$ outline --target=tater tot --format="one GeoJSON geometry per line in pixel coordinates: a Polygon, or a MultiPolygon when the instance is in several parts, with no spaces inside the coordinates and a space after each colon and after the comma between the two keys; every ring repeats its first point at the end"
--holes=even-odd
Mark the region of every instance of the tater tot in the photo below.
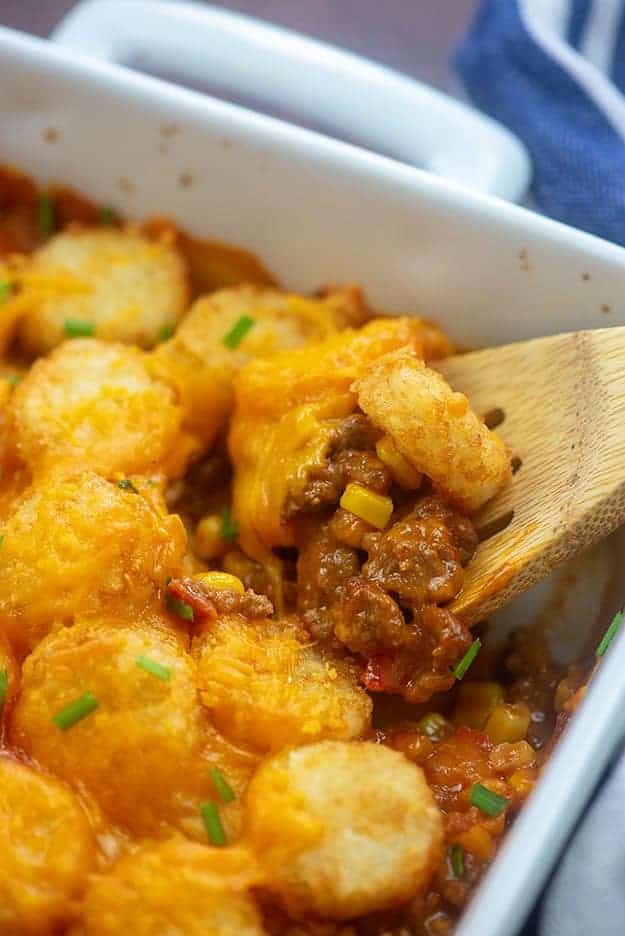
{"type": "Polygon", "coordinates": [[[7,409],[9,448],[35,472],[68,463],[77,463],[109,477],[119,474],[143,473],[156,470],[168,459],[179,438],[181,410],[173,390],[149,370],[150,357],[135,348],[104,343],[93,339],[78,339],[62,345],[47,358],[37,361],[15,390],[7,409]]]}
{"type": "Polygon", "coordinates": [[[81,919],[83,936],[120,936],[131,933],[136,936],[261,936],[265,934],[260,915],[249,892],[249,887],[257,881],[258,871],[249,853],[241,848],[215,849],[178,839],[173,839],[163,843],[146,845],[134,854],[121,858],[108,873],[94,876],[82,906],[81,919]]]}
{"type": "Polygon", "coordinates": [[[321,299],[310,299],[276,290],[252,286],[242,286],[222,290],[198,299],[191,308],[172,339],[155,351],[155,358],[175,383],[183,400],[186,424],[208,444],[224,424],[233,406],[232,378],[248,361],[264,357],[278,350],[300,347],[308,342],[330,336],[358,320],[365,310],[360,294],[353,290],[336,291],[321,299]],[[250,326],[239,338],[227,338],[241,320],[249,320],[250,326]]]}
{"type": "Polygon", "coordinates": [[[217,765],[238,797],[223,809],[224,824],[229,832],[229,814],[240,810],[240,795],[252,766],[212,742],[211,727],[197,691],[195,664],[175,633],[149,626],[131,627],[96,619],[51,633],[24,662],[20,695],[13,710],[9,733],[13,743],[74,787],[88,790],[109,820],[138,835],[162,837],[174,827],[201,841],[207,840],[200,809],[203,802],[217,797],[210,770],[217,765]],[[59,730],[52,717],[87,692],[94,696],[99,706],[67,730],[59,730]],[[161,667],[160,677],[145,667],[145,661],[161,667]]]}
{"type": "Polygon", "coordinates": [[[213,722],[224,735],[235,743],[249,746],[263,753],[324,738],[347,739],[361,737],[369,727],[372,706],[369,698],[357,682],[357,672],[341,661],[324,657],[315,647],[305,644],[293,629],[269,620],[249,621],[238,614],[220,618],[196,643],[201,698],[210,711],[213,722]]]}
{"type": "Polygon", "coordinates": [[[466,397],[452,390],[441,375],[429,368],[410,351],[401,350],[380,357],[354,385],[360,406],[376,426],[388,433],[399,450],[417,470],[428,476],[440,491],[459,508],[469,513],[477,511],[509,481],[511,474],[508,450],[497,434],[488,429],[472,410],[466,397]]]}
{"type": "Polygon", "coordinates": [[[251,782],[246,795],[245,833],[267,874],[266,886],[292,916],[303,917],[309,914],[336,919],[343,919],[396,906],[423,890],[440,857],[443,821],[420,769],[392,750],[369,742],[325,741],[283,752],[265,761],[251,782]]]}
{"type": "Polygon", "coordinates": [[[2,560],[0,564],[0,629],[8,636],[17,653],[29,650],[55,626],[72,622],[76,616],[117,609],[140,608],[152,601],[158,589],[164,587],[167,579],[179,572],[185,551],[186,537],[180,518],[159,508],[158,503],[88,472],[83,474],[44,476],[17,498],[2,524],[2,560]]]}
{"type": "Polygon", "coordinates": [[[19,683],[19,670],[7,637],[1,628],[0,631],[0,738],[2,737],[3,731],[2,727],[8,711],[17,691],[19,683]]]}
{"type": "Polygon", "coordinates": [[[88,875],[95,862],[95,843],[85,814],[73,794],[58,781],[4,755],[0,755],[0,936],[46,936],[57,933],[71,918],[73,910],[71,901],[79,897],[86,887],[88,875]]]}
{"type": "Polygon", "coordinates": [[[121,229],[113,227],[83,228],[75,226],[58,233],[32,255],[17,277],[21,287],[18,302],[23,314],[19,334],[20,344],[28,354],[36,355],[45,353],[63,341],[74,326],[90,328],[92,334],[103,340],[137,344],[146,348],[155,345],[164,331],[173,331],[189,300],[188,276],[183,259],[175,247],[164,240],[152,240],[132,228],[121,229]]]}

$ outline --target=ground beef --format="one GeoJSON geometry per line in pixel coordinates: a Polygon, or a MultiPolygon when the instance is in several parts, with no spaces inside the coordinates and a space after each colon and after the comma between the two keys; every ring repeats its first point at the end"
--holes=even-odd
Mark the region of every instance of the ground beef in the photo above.
{"type": "Polygon", "coordinates": [[[330,531],[337,541],[343,545],[351,547],[355,549],[361,549],[364,537],[371,532],[371,525],[354,514],[342,508],[338,508],[330,520],[329,527],[330,531]]]}
{"type": "Polygon", "coordinates": [[[450,531],[444,523],[433,519],[419,519],[411,514],[403,520],[396,523],[385,533],[371,533],[364,537],[362,544],[368,555],[368,561],[363,565],[362,573],[365,578],[376,583],[385,591],[397,595],[402,603],[417,608],[430,604],[447,603],[461,590],[464,576],[459,552],[450,531]]]}
{"type": "Polygon", "coordinates": [[[381,435],[380,431],[376,429],[368,418],[363,413],[354,413],[340,421],[333,433],[331,443],[331,455],[346,450],[373,450],[381,435]]]}
{"type": "Polygon", "coordinates": [[[374,452],[374,446],[380,434],[363,414],[354,414],[340,422],[332,434],[327,458],[324,464],[310,470],[304,487],[288,497],[283,510],[284,519],[289,520],[299,512],[312,513],[337,504],[348,482],[357,482],[383,495],[389,490],[391,483],[390,473],[374,452]]]}
{"type": "Polygon", "coordinates": [[[421,702],[453,685],[452,667],[471,644],[471,634],[452,613],[438,605],[451,601],[460,591],[463,581],[462,560],[472,553],[477,540],[470,522],[455,512],[434,495],[421,498],[410,512],[384,532],[365,532],[362,522],[341,508],[315,532],[300,551],[297,572],[299,611],[316,640],[335,640],[365,660],[363,680],[368,689],[402,694],[409,702],[421,702]],[[362,550],[367,554],[364,564],[362,550]]]}
{"type": "Polygon", "coordinates": [[[168,584],[168,594],[177,599],[187,604],[193,609],[195,621],[216,619],[220,614],[240,614],[251,619],[256,619],[268,617],[273,614],[274,609],[270,600],[264,595],[260,595],[250,590],[241,593],[225,589],[215,589],[205,586],[199,581],[188,578],[174,579],[168,584]]]}
{"type": "Polygon", "coordinates": [[[323,524],[300,551],[297,565],[298,601],[298,610],[315,639],[325,640],[332,634],[333,624],[331,609],[334,603],[338,600],[347,581],[358,573],[360,565],[358,550],[343,545],[337,541],[328,525],[323,524]]]}
{"type": "Polygon", "coordinates": [[[370,657],[382,652],[411,645],[414,641],[414,633],[406,622],[402,613],[396,602],[377,585],[360,577],[356,577],[349,580],[345,585],[342,596],[333,609],[335,636],[352,651],[366,657],[370,657]]]}
{"type": "Polygon", "coordinates": [[[430,605],[415,616],[413,623],[414,643],[393,653],[382,653],[368,659],[363,676],[363,682],[367,689],[402,695],[405,700],[411,703],[426,702],[433,694],[447,690],[453,685],[455,678],[450,669],[471,645],[472,637],[470,632],[449,610],[430,605]]]}
{"type": "Polygon", "coordinates": [[[420,499],[415,505],[411,515],[418,519],[434,519],[444,523],[451,533],[455,545],[459,551],[463,567],[471,559],[478,545],[478,537],[471,520],[456,511],[442,500],[439,496],[429,495],[420,499]]]}

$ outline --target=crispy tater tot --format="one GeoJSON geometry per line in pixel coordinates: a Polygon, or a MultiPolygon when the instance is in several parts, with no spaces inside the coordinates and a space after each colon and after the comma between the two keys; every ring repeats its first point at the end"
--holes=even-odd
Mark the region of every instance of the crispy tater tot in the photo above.
{"type": "Polygon", "coordinates": [[[383,746],[365,742],[325,741],[285,751],[265,761],[251,782],[246,795],[245,834],[267,873],[267,887],[291,915],[302,918],[309,914],[336,919],[344,919],[395,906],[418,894],[425,886],[440,857],[443,823],[421,770],[400,755],[383,746]]]}
{"type": "Polygon", "coordinates": [[[105,343],[91,339],[78,339],[61,345],[48,358],[37,361],[15,390],[7,409],[9,448],[36,473],[63,463],[78,463],[83,468],[90,468],[106,476],[154,471],[163,466],[179,439],[181,412],[175,393],[167,384],[149,371],[149,356],[135,348],[105,343]]]}
{"type": "Polygon", "coordinates": [[[255,763],[227,746],[216,736],[198,696],[195,664],[178,635],[163,625],[157,628],[143,622],[134,627],[95,618],[50,634],[23,663],[21,692],[12,713],[10,732],[12,742],[75,788],[88,790],[109,820],[137,835],[163,837],[176,828],[201,841],[206,841],[200,804],[217,796],[210,770],[218,766],[237,797],[223,807],[223,821],[228,835],[239,825],[240,795],[255,763]],[[52,720],[70,704],[88,693],[97,700],[97,707],[64,731],[52,720]]]}
{"type": "Polygon", "coordinates": [[[361,737],[369,727],[372,706],[369,698],[357,682],[358,671],[342,661],[321,654],[318,649],[304,642],[295,629],[271,620],[249,620],[236,614],[219,618],[196,642],[201,698],[209,709],[214,724],[231,741],[264,752],[278,751],[283,747],[326,738],[345,739],[361,737]]]}
{"type": "Polygon", "coordinates": [[[218,291],[197,300],[170,341],[164,343],[155,353],[155,359],[178,388],[185,410],[185,424],[207,444],[211,442],[228,417],[233,405],[232,378],[249,360],[266,357],[275,351],[300,347],[311,341],[327,337],[356,322],[365,312],[360,292],[354,289],[337,290],[320,299],[307,298],[273,289],[246,285],[218,291]]]}
{"type": "Polygon", "coordinates": [[[389,434],[399,451],[421,472],[429,477],[440,491],[458,507],[470,513],[476,511],[495,495],[512,477],[507,449],[497,434],[487,428],[472,410],[466,396],[452,390],[441,375],[429,368],[409,350],[400,350],[380,357],[354,385],[360,406],[376,426],[389,434]]]}
{"type": "Polygon", "coordinates": [[[46,936],[58,933],[73,915],[72,901],[79,897],[87,885],[87,877],[95,862],[95,843],[85,814],[75,797],[62,783],[4,755],[0,755],[0,936],[46,936]]]}
{"type": "Polygon", "coordinates": [[[150,603],[169,577],[180,571],[187,537],[179,517],[167,514],[154,498],[150,501],[132,490],[127,490],[92,473],[81,474],[44,476],[17,498],[3,522],[2,560],[0,564],[0,626],[18,653],[30,650],[55,626],[72,622],[77,615],[140,608],[150,603]]]}
{"type": "Polygon", "coordinates": [[[119,936],[132,933],[136,936],[221,936],[262,936],[266,932],[249,889],[258,880],[258,869],[251,855],[244,848],[211,848],[179,839],[173,839],[163,843],[146,845],[134,854],[122,857],[108,873],[93,876],[82,907],[80,932],[85,936],[119,936]]]}
{"type": "Polygon", "coordinates": [[[85,330],[103,340],[137,344],[147,348],[155,345],[165,331],[171,332],[182,315],[189,298],[188,276],[183,259],[175,247],[164,240],[151,240],[132,227],[122,229],[111,227],[87,228],[74,226],[55,235],[32,255],[16,276],[22,289],[16,302],[22,311],[19,340],[26,353],[36,355],[45,353],[63,341],[74,328],[85,330]]]}

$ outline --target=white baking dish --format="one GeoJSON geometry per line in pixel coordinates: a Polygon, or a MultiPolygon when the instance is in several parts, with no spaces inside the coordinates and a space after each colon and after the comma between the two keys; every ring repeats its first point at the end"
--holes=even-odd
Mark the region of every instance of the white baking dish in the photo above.
{"type": "MultiPolygon", "coordinates": [[[[103,0],[82,5],[56,33],[64,47],[0,29],[0,162],[18,165],[42,180],[63,181],[131,215],[169,214],[193,231],[255,250],[286,284],[305,290],[329,281],[360,280],[374,304],[396,311],[424,313],[438,320],[461,344],[478,345],[571,329],[625,323],[625,250],[464,187],[469,185],[513,198],[521,193],[527,177],[527,158],[512,138],[436,94],[358,60],[240,18],[202,8],[127,0],[103,0]],[[135,64],[228,84],[233,91],[303,113],[379,149],[388,130],[387,151],[448,175],[446,180],[409,166],[96,59],[94,55],[135,64]]],[[[594,784],[625,731],[625,637],[618,638],[584,702],[460,926],[460,936],[511,936],[518,929],[594,784]]],[[[583,563],[572,607],[584,632],[601,607],[606,616],[625,594],[613,586],[618,555],[614,544],[597,552],[593,568],[583,563]]],[[[544,602],[544,588],[532,599],[544,602]]]]}

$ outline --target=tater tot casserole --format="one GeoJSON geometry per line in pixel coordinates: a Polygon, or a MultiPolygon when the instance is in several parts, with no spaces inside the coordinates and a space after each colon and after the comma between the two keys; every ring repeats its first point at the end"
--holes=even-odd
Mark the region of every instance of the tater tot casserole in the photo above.
{"type": "Polygon", "coordinates": [[[286,291],[246,252],[193,238],[162,217],[134,224],[62,186],[42,190],[16,170],[0,170],[0,936],[448,936],[495,855],[507,828],[530,794],[551,749],[583,695],[595,661],[594,644],[571,666],[553,661],[540,628],[519,629],[496,648],[449,610],[480,541],[479,510],[510,482],[512,451],[436,369],[436,361],[454,352],[453,341],[426,318],[375,311],[355,284],[324,285],[312,296],[286,291]]]}

